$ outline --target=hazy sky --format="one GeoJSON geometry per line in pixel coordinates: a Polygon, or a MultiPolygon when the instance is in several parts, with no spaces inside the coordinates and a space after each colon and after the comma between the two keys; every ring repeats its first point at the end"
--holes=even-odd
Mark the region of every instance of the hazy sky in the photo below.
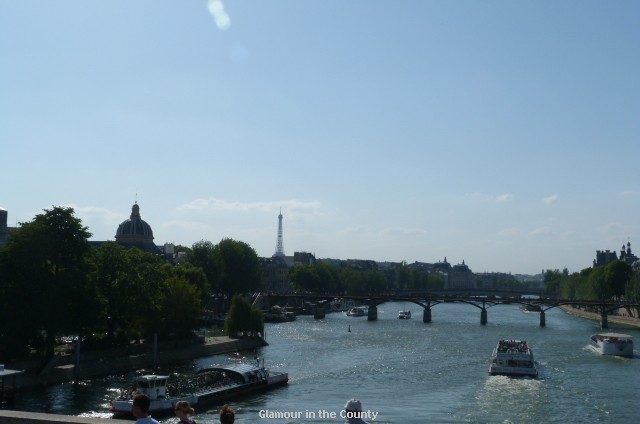
{"type": "Polygon", "coordinates": [[[161,0],[58,1],[0,0],[0,205],[9,211],[9,225],[27,221],[50,206],[72,206],[96,240],[113,240],[119,223],[127,219],[137,198],[142,218],[152,226],[156,244],[171,242],[188,246],[202,239],[216,243],[226,237],[247,242],[263,257],[275,253],[279,210],[284,216],[284,252],[307,251],[319,258],[357,259],[465,263],[475,272],[539,273],[542,269],[568,268],[571,273],[590,266],[597,250],[617,250],[629,240],[640,254],[640,1],[603,1],[255,0],[251,1],[161,0]]]}

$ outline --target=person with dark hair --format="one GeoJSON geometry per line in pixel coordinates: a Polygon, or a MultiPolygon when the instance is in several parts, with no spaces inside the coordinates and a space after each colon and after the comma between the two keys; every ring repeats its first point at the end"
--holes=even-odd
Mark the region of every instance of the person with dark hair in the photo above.
{"type": "Polygon", "coordinates": [[[147,395],[139,393],[134,396],[132,407],[132,413],[137,419],[135,424],[159,424],[159,422],[152,418],[149,414],[149,410],[151,402],[149,397],[147,395]]]}
{"type": "Polygon", "coordinates": [[[220,413],[220,423],[223,424],[233,424],[235,420],[235,410],[231,408],[228,404],[225,404],[222,409],[220,413]]]}
{"type": "Polygon", "coordinates": [[[195,420],[188,417],[194,414],[194,409],[190,405],[188,401],[178,401],[175,406],[175,412],[176,416],[180,419],[179,424],[196,424],[195,420]]]}
{"type": "Polygon", "coordinates": [[[345,416],[347,420],[345,424],[367,424],[362,418],[364,415],[362,411],[362,405],[360,401],[356,399],[351,399],[346,402],[344,409],[345,411],[345,416]]]}

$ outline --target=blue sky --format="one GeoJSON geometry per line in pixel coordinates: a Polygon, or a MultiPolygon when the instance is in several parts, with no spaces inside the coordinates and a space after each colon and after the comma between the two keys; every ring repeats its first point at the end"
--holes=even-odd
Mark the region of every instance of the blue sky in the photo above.
{"type": "Polygon", "coordinates": [[[617,250],[627,241],[640,248],[640,1],[500,1],[254,0],[22,1],[0,0],[0,155],[2,166],[0,205],[9,211],[9,226],[26,221],[52,205],[72,206],[97,240],[113,240],[118,224],[129,216],[136,197],[143,217],[153,228],[157,245],[169,242],[190,246],[202,238],[216,243],[226,237],[247,242],[263,257],[275,252],[279,210],[284,216],[284,252],[308,251],[320,258],[360,259],[465,263],[475,272],[539,273],[542,269],[568,268],[571,273],[590,266],[597,250],[617,250]]]}

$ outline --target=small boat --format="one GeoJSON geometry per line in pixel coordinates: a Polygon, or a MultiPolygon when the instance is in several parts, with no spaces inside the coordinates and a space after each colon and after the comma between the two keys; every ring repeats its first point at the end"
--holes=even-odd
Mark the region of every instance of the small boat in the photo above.
{"type": "Polygon", "coordinates": [[[273,306],[270,310],[264,311],[263,310],[264,322],[269,323],[277,323],[295,321],[296,319],[296,314],[292,311],[288,310],[288,308],[284,307],[277,306],[273,306]]]}
{"type": "Polygon", "coordinates": [[[398,319],[410,319],[411,317],[411,312],[407,310],[401,310],[398,315],[398,319]]]}
{"type": "Polygon", "coordinates": [[[629,357],[633,356],[633,341],[632,336],[626,334],[614,333],[603,333],[599,334],[596,334],[591,337],[592,347],[595,351],[603,355],[608,355],[625,356],[629,357]]]}
{"type": "Polygon", "coordinates": [[[360,307],[355,307],[350,309],[349,309],[346,314],[347,316],[356,317],[361,317],[366,315],[364,308],[360,307]]]}
{"type": "Polygon", "coordinates": [[[521,307],[522,311],[527,312],[541,312],[542,308],[540,304],[539,304],[526,303],[521,305],[521,307]]]}
{"type": "Polygon", "coordinates": [[[514,340],[499,340],[498,345],[494,348],[488,372],[492,375],[519,376],[524,376],[537,377],[538,373],[537,369],[535,365],[533,353],[526,341],[514,340]]]}
{"type": "Polygon", "coordinates": [[[151,399],[151,403],[149,412],[159,414],[173,412],[176,402],[181,401],[188,401],[192,406],[224,401],[245,394],[266,390],[273,387],[286,384],[288,380],[288,373],[270,371],[256,364],[239,363],[231,365],[206,368],[187,378],[174,381],[167,375],[144,375],[135,379],[135,387],[122,393],[119,397],[112,402],[110,410],[116,415],[131,415],[133,398],[138,393],[146,394],[151,399]]]}

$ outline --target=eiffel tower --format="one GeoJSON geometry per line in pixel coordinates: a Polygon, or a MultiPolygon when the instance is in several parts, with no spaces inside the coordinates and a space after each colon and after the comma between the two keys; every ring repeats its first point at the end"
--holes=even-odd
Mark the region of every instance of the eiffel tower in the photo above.
{"type": "Polygon", "coordinates": [[[278,256],[283,257],[285,256],[283,244],[283,231],[282,222],[283,216],[280,209],[280,213],[278,216],[279,223],[278,228],[277,241],[276,246],[276,250],[274,254],[274,256],[278,256]]]}

